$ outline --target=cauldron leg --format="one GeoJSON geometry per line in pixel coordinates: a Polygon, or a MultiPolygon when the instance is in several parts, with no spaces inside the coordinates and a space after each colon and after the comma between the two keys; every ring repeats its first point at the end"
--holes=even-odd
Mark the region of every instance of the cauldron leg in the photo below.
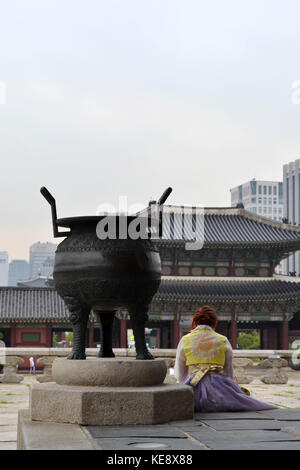
{"type": "Polygon", "coordinates": [[[112,336],[114,317],[115,313],[114,311],[96,312],[96,313],[100,321],[102,329],[102,345],[98,355],[100,357],[108,358],[109,357],[115,357],[112,348],[112,336]]]}
{"type": "Polygon", "coordinates": [[[145,325],[148,319],[148,305],[137,305],[130,309],[129,308],[130,314],[130,318],[131,318],[136,351],[136,359],[141,360],[150,360],[154,359],[152,355],[147,348],[145,338],[145,325]]]}
{"type": "Polygon", "coordinates": [[[65,303],[66,303],[71,314],[69,318],[73,326],[73,346],[72,350],[67,359],[86,359],[85,351],[86,341],[87,322],[88,322],[90,312],[90,308],[82,304],[75,299],[67,297],[69,298],[64,298],[65,303]]]}

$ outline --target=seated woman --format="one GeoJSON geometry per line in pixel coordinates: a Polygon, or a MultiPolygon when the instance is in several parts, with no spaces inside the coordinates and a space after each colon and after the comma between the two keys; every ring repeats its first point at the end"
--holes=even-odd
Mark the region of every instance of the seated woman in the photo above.
{"type": "Polygon", "coordinates": [[[245,393],[233,379],[232,350],[230,343],[226,337],[215,332],[217,324],[217,315],[215,310],[208,306],[204,306],[197,310],[193,317],[191,332],[183,337],[178,344],[174,373],[177,380],[182,383],[192,386],[194,390],[195,410],[203,412],[238,411],[254,411],[278,408],[275,406],[261,401],[245,393]]]}

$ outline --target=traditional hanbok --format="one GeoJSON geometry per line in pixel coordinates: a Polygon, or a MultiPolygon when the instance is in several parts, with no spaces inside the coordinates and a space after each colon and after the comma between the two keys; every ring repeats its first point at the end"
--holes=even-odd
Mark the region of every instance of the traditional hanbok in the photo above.
{"type": "Polygon", "coordinates": [[[195,410],[203,412],[240,411],[257,411],[277,408],[276,406],[263,402],[252,396],[245,393],[234,380],[232,361],[232,349],[228,339],[224,336],[217,333],[208,325],[199,325],[187,335],[183,336],[178,345],[174,373],[176,379],[181,383],[192,386],[194,391],[195,410]]]}

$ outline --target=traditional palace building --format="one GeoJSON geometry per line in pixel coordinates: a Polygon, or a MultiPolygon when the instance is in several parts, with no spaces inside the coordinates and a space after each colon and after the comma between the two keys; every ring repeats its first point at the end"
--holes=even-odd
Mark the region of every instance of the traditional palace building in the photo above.
{"type": "MultiPolygon", "coordinates": [[[[175,349],[181,336],[190,329],[192,315],[198,306],[209,304],[216,308],[219,316],[218,331],[228,336],[236,349],[238,332],[253,329],[260,330],[261,349],[287,349],[292,341],[300,336],[300,278],[274,275],[275,268],[281,260],[300,249],[300,227],[285,224],[265,218],[247,211],[242,208],[208,208],[204,210],[204,244],[201,250],[186,250],[186,242],[193,240],[194,212],[192,207],[179,223],[178,210],[172,206],[166,206],[164,210],[170,215],[170,228],[157,243],[162,258],[163,276],[160,288],[154,298],[149,310],[148,339],[150,346],[175,349]]],[[[3,287],[0,291],[0,331],[7,346],[26,346],[49,347],[53,345],[54,333],[71,330],[66,307],[53,288],[3,287]]],[[[114,343],[116,347],[127,347],[127,330],[131,328],[128,313],[124,310],[117,313],[114,330],[114,343]]],[[[91,313],[90,325],[87,339],[90,347],[101,343],[99,329],[91,313]]]]}

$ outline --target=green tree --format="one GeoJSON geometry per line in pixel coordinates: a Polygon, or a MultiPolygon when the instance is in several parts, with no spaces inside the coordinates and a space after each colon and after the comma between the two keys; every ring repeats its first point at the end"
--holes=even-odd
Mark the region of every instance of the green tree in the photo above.
{"type": "Polygon", "coordinates": [[[66,332],[65,335],[66,340],[69,342],[69,346],[72,347],[73,347],[73,332],[66,332]]]}
{"type": "Polygon", "coordinates": [[[3,332],[0,332],[0,339],[1,341],[4,337],[4,336],[3,332]]]}
{"type": "Polygon", "coordinates": [[[243,349],[259,349],[260,347],[260,335],[258,331],[257,330],[253,330],[253,331],[245,333],[239,333],[237,342],[239,347],[243,349]]]}
{"type": "Polygon", "coordinates": [[[58,341],[58,337],[57,333],[53,332],[52,337],[52,343],[54,347],[57,345],[58,341]]]}

